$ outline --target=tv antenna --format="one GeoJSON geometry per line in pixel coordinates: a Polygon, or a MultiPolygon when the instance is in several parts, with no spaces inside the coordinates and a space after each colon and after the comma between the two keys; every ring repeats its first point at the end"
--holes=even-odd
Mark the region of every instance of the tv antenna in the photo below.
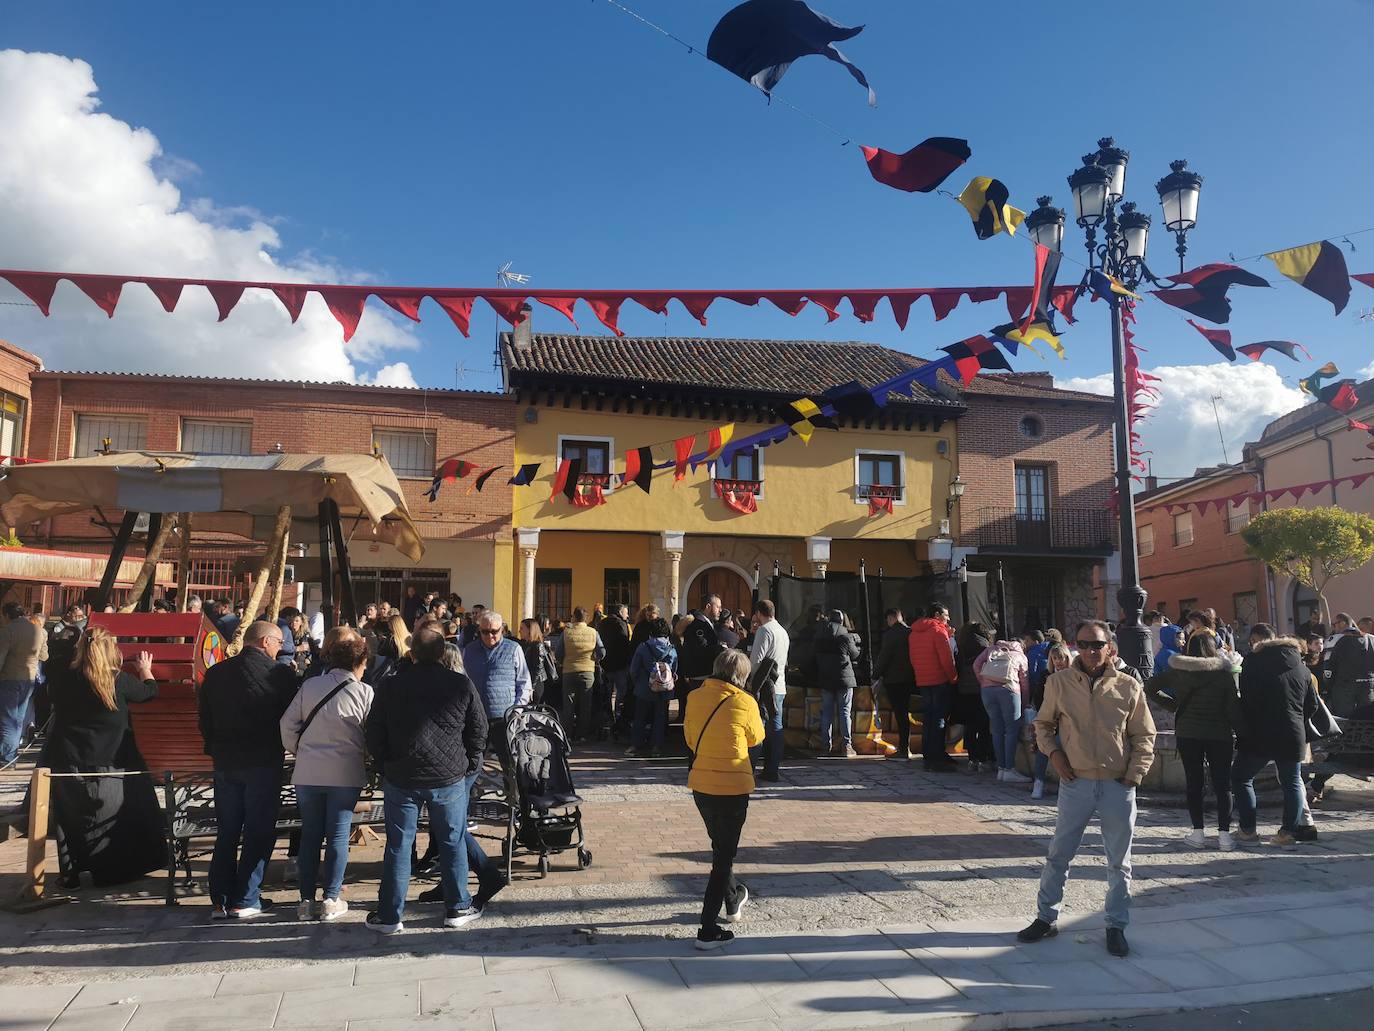
{"type": "Polygon", "coordinates": [[[464,363],[460,361],[454,365],[455,390],[459,387],[461,383],[465,381],[468,371],[464,363]]]}
{"type": "Polygon", "coordinates": [[[1224,399],[1221,395],[1212,395],[1211,400],[1223,454],[1224,464],[1229,465],[1229,457],[1227,452],[1226,443],[1219,416],[1219,410],[1217,406],[1217,402],[1224,399]]]}
{"type": "MultiPolygon", "coordinates": [[[[527,284],[532,280],[530,275],[512,271],[513,261],[506,261],[497,268],[496,279],[499,288],[510,288],[514,286],[527,284]]],[[[500,371],[501,366],[500,351],[500,316],[496,321],[496,332],[493,355],[493,369],[500,371]]]]}

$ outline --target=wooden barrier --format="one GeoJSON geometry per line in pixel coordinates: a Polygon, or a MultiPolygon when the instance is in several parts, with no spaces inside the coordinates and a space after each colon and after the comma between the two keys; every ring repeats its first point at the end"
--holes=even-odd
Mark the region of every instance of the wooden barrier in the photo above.
{"type": "Polygon", "coordinates": [[[46,882],[46,867],[51,785],[50,769],[38,766],[31,774],[28,825],[28,840],[23,884],[15,897],[5,908],[15,912],[29,912],[70,901],[69,897],[49,892],[46,882]]]}

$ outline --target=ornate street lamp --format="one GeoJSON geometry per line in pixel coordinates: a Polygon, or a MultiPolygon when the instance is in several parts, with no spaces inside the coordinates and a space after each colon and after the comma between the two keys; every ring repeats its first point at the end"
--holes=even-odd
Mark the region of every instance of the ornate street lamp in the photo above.
{"type": "MultiPolygon", "coordinates": [[[[1123,198],[1129,153],[1117,147],[1111,136],[1100,139],[1097,153],[1085,156],[1081,167],[1067,180],[1073,193],[1075,220],[1084,231],[1090,269],[1100,270],[1133,291],[1144,279],[1155,281],[1145,264],[1151,218],[1123,198]],[[1098,244],[1099,227],[1104,241],[1098,244]]],[[[1123,297],[1111,291],[1106,298],[1111,313],[1114,381],[1116,478],[1119,503],[1121,586],[1117,596],[1122,615],[1117,633],[1122,660],[1139,670],[1152,670],[1151,635],[1141,618],[1148,596],[1140,585],[1134,509],[1131,500],[1130,430],[1125,381],[1123,297]]],[[[1167,230],[1175,234],[1182,272],[1186,233],[1194,227],[1202,177],[1186,169],[1186,161],[1172,162],[1172,173],[1157,184],[1167,230]]],[[[1043,243],[1036,230],[1051,220],[1047,214],[1032,227],[1031,218],[1040,215],[1039,209],[1026,219],[1033,238],[1043,243]]],[[[1041,198],[1041,208],[1048,208],[1048,198],[1041,198]]],[[[1047,237],[1053,230],[1040,229],[1047,237]]]]}
{"type": "Polygon", "coordinates": [[[1024,223],[1032,241],[1045,247],[1052,252],[1061,252],[1065,220],[1064,210],[1051,206],[1051,196],[1042,196],[1037,199],[1038,207],[1027,215],[1024,223]]]}
{"type": "Polygon", "coordinates": [[[967,485],[956,472],[955,478],[948,484],[948,495],[946,503],[947,509],[947,516],[951,515],[954,507],[964,495],[967,485]]]}

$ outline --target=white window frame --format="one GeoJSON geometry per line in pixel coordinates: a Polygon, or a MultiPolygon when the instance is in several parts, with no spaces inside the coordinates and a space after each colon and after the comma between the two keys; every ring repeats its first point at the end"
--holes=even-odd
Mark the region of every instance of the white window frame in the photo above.
{"type": "MultiPolygon", "coordinates": [[[[557,439],[556,449],[555,473],[563,460],[563,451],[565,442],[605,443],[607,447],[607,469],[605,475],[611,478],[603,489],[603,494],[611,494],[616,488],[614,477],[617,475],[615,467],[617,456],[614,437],[591,434],[560,434],[557,439]]],[[[589,471],[584,469],[584,474],[589,471]]]]}
{"type": "Polygon", "coordinates": [[[1154,555],[1156,546],[1154,528],[1153,523],[1143,523],[1137,525],[1137,547],[1139,557],[1148,557],[1154,555]],[[1146,531],[1148,531],[1148,544],[1146,538],[1146,531]]]}
{"type": "Polygon", "coordinates": [[[1174,548],[1190,547],[1196,542],[1196,530],[1193,520],[1193,513],[1191,509],[1172,515],[1172,536],[1174,548]],[[1179,519],[1186,517],[1188,539],[1185,543],[1180,541],[1179,519]]]}
{"type": "MultiPolygon", "coordinates": [[[[764,460],[764,449],[759,447],[753,447],[756,460],[759,487],[755,497],[759,500],[764,500],[764,483],[765,479],[764,460]]],[[[714,460],[710,463],[711,477],[713,481],[720,479],[717,475],[718,461],[714,460]]]]}
{"type": "MultiPolygon", "coordinates": [[[[252,455],[252,436],[253,424],[251,420],[212,419],[183,416],[180,421],[179,430],[179,449],[185,452],[185,434],[187,423],[218,427],[231,427],[237,430],[247,430],[247,449],[239,452],[214,452],[214,454],[252,455]]],[[[212,452],[199,452],[208,454],[212,452]]]]}
{"type": "MultiPolygon", "coordinates": [[[[141,424],[143,429],[143,445],[139,450],[146,450],[149,421],[147,415],[129,415],[121,413],[89,412],[77,412],[74,416],[72,428],[71,453],[73,457],[88,457],[99,452],[92,450],[82,455],[78,450],[78,444],[81,436],[82,420],[101,420],[141,424]]],[[[116,450],[129,450],[120,447],[116,450]]]]}
{"type": "Polygon", "coordinates": [[[371,445],[379,448],[377,433],[403,434],[423,436],[429,440],[431,460],[429,469],[422,474],[399,471],[391,461],[391,456],[387,454],[385,447],[380,448],[398,479],[421,480],[431,480],[438,461],[437,442],[437,430],[433,428],[414,427],[374,424],[371,428],[371,445]]]}
{"type": "Polygon", "coordinates": [[[881,457],[896,457],[899,483],[895,485],[900,488],[900,496],[892,500],[894,507],[905,507],[908,503],[908,496],[905,451],[896,449],[856,449],[853,462],[854,504],[868,506],[869,499],[860,495],[863,485],[860,480],[861,459],[866,456],[881,457]]]}
{"type": "Polygon", "coordinates": [[[1236,507],[1231,501],[1227,501],[1225,514],[1226,522],[1226,531],[1228,535],[1239,533],[1251,520],[1248,498],[1236,507]],[[1243,519],[1239,524],[1234,523],[1237,516],[1243,519]]]}

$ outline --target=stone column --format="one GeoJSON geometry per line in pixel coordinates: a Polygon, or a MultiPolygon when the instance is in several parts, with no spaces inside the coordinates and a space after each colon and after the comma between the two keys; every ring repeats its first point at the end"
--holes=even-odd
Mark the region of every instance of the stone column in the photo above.
{"type": "Polygon", "coordinates": [[[516,528],[517,543],[521,557],[520,604],[519,619],[532,618],[535,614],[535,560],[537,554],[540,530],[536,528],[516,528]]]}
{"type": "Polygon", "coordinates": [[[818,536],[808,537],[806,543],[807,557],[812,566],[813,576],[819,579],[825,578],[831,554],[831,538],[818,536]]]}
{"type": "Polygon", "coordinates": [[[682,611],[680,593],[680,567],[685,535],[683,531],[662,531],[662,543],[668,566],[667,573],[667,610],[664,614],[664,618],[671,620],[672,616],[682,611]]]}

